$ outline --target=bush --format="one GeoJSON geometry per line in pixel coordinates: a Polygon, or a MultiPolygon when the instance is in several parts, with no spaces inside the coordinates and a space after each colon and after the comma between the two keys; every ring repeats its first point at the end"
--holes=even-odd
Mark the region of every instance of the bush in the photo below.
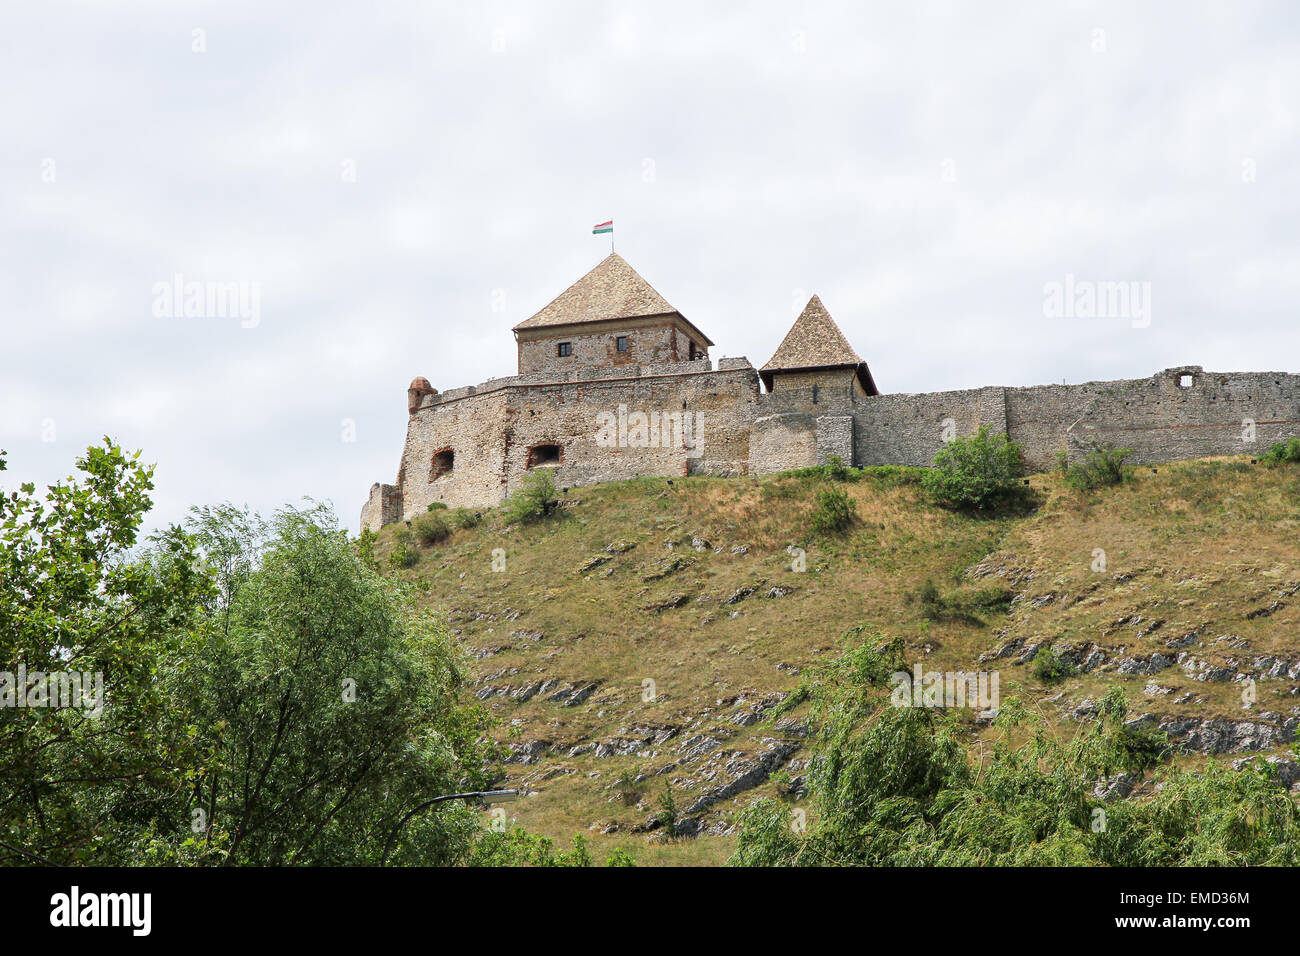
{"type": "Polygon", "coordinates": [[[1001,434],[991,434],[987,426],[981,426],[976,434],[968,438],[955,438],[936,454],[932,468],[922,477],[922,487],[935,501],[960,508],[988,509],[1014,501],[1022,495],[1022,487],[1018,482],[1023,470],[1020,446],[1001,434]]]}
{"type": "Polygon", "coordinates": [[[678,809],[669,783],[665,780],[663,793],[659,796],[658,801],[660,809],[653,819],[662,827],[665,840],[672,840],[675,835],[676,829],[679,819],[678,809]]]}
{"type": "Polygon", "coordinates": [[[955,621],[977,626],[984,626],[984,621],[976,612],[1006,614],[1014,594],[1005,587],[991,586],[976,591],[963,593],[959,592],[946,596],[942,594],[932,579],[926,579],[918,592],[909,592],[906,596],[907,604],[919,604],[923,618],[930,621],[955,621]]]}
{"type": "Polygon", "coordinates": [[[388,557],[388,563],[391,568],[409,568],[415,565],[419,558],[418,551],[413,547],[414,541],[414,534],[410,528],[403,527],[394,531],[394,545],[388,557]]]}
{"type": "Polygon", "coordinates": [[[1155,766],[1172,754],[1172,747],[1166,733],[1154,727],[1138,725],[1139,726],[1122,726],[1117,730],[1115,742],[1121,768],[1130,772],[1143,773],[1148,769],[1155,766]]]}
{"type": "Polygon", "coordinates": [[[621,847],[615,847],[607,857],[605,862],[606,867],[635,867],[635,860],[629,852],[621,847]]]}
{"type": "Polygon", "coordinates": [[[837,455],[829,455],[826,464],[795,469],[786,473],[791,477],[800,478],[819,478],[824,480],[841,482],[848,481],[860,474],[860,470],[846,466],[841,457],[837,455]]]}
{"type": "Polygon", "coordinates": [[[1300,436],[1283,442],[1273,444],[1270,448],[1260,459],[1261,463],[1271,467],[1275,467],[1284,463],[1300,463],[1300,436]]]}
{"type": "Polygon", "coordinates": [[[932,579],[926,579],[917,596],[921,607],[923,617],[928,620],[935,621],[940,620],[944,613],[946,605],[937,587],[932,579]]]}
{"type": "Polygon", "coordinates": [[[803,672],[809,730],[808,827],[801,833],[791,827],[789,807],[769,797],[754,802],[740,814],[732,865],[805,866],[1205,866],[1294,865],[1300,860],[1300,815],[1273,771],[1257,765],[1239,771],[1213,761],[1204,766],[1158,769],[1147,798],[1103,803],[1094,792],[1099,779],[1158,758],[1163,746],[1158,737],[1125,731],[1126,703],[1122,689],[1110,689],[1094,713],[1060,736],[1037,707],[1015,698],[1002,697],[989,744],[970,745],[968,716],[930,707],[890,707],[891,674],[911,667],[900,642],[871,649],[877,639],[858,632],[850,637],[869,641],[803,672]],[[1105,827],[1095,825],[1104,805],[1105,827]]]}
{"type": "Polygon", "coordinates": [[[624,806],[634,806],[639,802],[645,787],[645,780],[637,780],[638,774],[631,770],[623,770],[616,779],[614,787],[615,792],[624,806]]]}
{"type": "Polygon", "coordinates": [[[850,470],[845,464],[840,456],[836,455],[831,455],[827,457],[826,464],[822,466],[822,473],[827,480],[840,481],[844,481],[848,479],[850,470]]]}
{"type": "Polygon", "coordinates": [[[872,480],[884,488],[891,488],[909,485],[920,485],[928,469],[912,466],[883,465],[866,467],[858,469],[858,474],[864,478],[872,480]]]}
{"type": "Polygon", "coordinates": [[[413,529],[416,538],[425,545],[432,545],[448,538],[451,534],[453,529],[450,521],[445,515],[438,511],[430,511],[414,520],[413,529]]]}
{"type": "Polygon", "coordinates": [[[558,503],[554,478],[549,468],[540,468],[530,472],[523,480],[520,488],[508,498],[503,506],[503,515],[508,523],[531,523],[542,519],[552,514],[558,503]]]}
{"type": "Polygon", "coordinates": [[[1065,680],[1076,672],[1075,666],[1063,658],[1055,649],[1043,648],[1035,655],[1033,665],[1033,674],[1046,684],[1054,684],[1065,680]]]}
{"type": "Polygon", "coordinates": [[[1093,451],[1089,453],[1083,462],[1066,467],[1064,475],[1065,484],[1076,490],[1085,491],[1102,487],[1120,485],[1129,473],[1123,462],[1134,453],[1131,448],[1105,449],[1094,443],[1093,451]]]}
{"type": "Polygon", "coordinates": [[[450,516],[451,521],[458,529],[466,529],[474,527],[481,523],[482,519],[482,514],[463,507],[459,507],[451,511],[450,516]]]}
{"type": "Polygon", "coordinates": [[[845,490],[828,487],[818,492],[817,505],[810,518],[812,530],[817,533],[834,533],[842,531],[851,525],[856,515],[855,505],[845,490]]]}
{"type": "Polygon", "coordinates": [[[445,510],[449,507],[445,502],[433,501],[427,507],[427,511],[432,512],[438,510],[445,510]]]}
{"type": "Polygon", "coordinates": [[[358,556],[364,565],[371,570],[376,571],[380,568],[374,553],[374,545],[377,535],[368,528],[363,528],[359,536],[356,540],[356,548],[358,556]]]}

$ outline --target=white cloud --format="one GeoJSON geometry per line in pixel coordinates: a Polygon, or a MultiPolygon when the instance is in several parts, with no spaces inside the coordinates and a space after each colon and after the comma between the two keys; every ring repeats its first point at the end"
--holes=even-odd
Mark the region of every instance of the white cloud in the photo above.
{"type": "Polygon", "coordinates": [[[888,391],[1147,375],[1172,363],[1243,369],[1285,366],[1300,348],[1293,312],[1296,291],[1298,16],[1284,5],[969,5],[755,4],[733,9],[669,2],[534,7],[400,2],[321,13],[319,4],[131,2],[125,9],[83,1],[0,7],[0,110],[7,134],[0,164],[0,289],[6,337],[0,351],[0,440],[16,474],[59,479],[83,446],[108,430],[160,463],[157,521],[179,518],[188,504],[227,498],[267,509],[305,494],[332,499],[350,526],[372,480],[392,480],[405,426],[404,387],[418,373],[445,389],[513,372],[512,326],[546,303],[606,252],[589,225],[613,216],[619,251],[718,343],[717,353],[766,361],[790,323],[794,289],[818,292],[888,391]],[[1044,320],[1041,286],[1065,276],[1151,281],[1156,292],[1151,329],[1044,320]],[[263,320],[255,330],[224,319],[154,320],[149,311],[151,286],[180,272],[192,280],[261,282],[263,320]],[[339,442],[340,418],[356,420],[357,442],[339,442]],[[58,441],[40,442],[40,421],[57,419],[58,441]],[[207,53],[191,52],[193,28],[206,29],[207,53]],[[1106,30],[1106,52],[1092,52],[1095,28],[1106,30]],[[47,158],[56,160],[56,182],[41,181],[47,158]]]}

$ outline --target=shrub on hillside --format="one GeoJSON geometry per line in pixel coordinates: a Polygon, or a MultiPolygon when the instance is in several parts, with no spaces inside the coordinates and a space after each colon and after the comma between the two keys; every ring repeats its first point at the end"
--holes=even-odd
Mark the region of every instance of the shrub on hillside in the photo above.
{"type": "Polygon", "coordinates": [[[827,480],[838,481],[844,481],[848,479],[850,474],[850,468],[846,466],[841,457],[837,455],[829,455],[826,462],[821,468],[822,474],[827,480]]]}
{"type": "Polygon", "coordinates": [[[435,501],[428,504],[427,509],[428,512],[432,512],[438,510],[444,510],[448,509],[448,505],[444,502],[439,501],[435,501]]]}
{"type": "Polygon", "coordinates": [[[540,520],[552,514],[558,503],[554,478],[549,468],[539,468],[528,473],[523,480],[519,489],[510,496],[503,505],[503,515],[508,523],[528,523],[540,520]]]}
{"type": "Polygon", "coordinates": [[[945,596],[932,579],[927,578],[917,592],[906,593],[906,603],[919,605],[922,617],[929,621],[947,621],[960,622],[976,626],[984,626],[985,622],[978,613],[1003,614],[1008,612],[1013,593],[1005,587],[992,586],[969,592],[958,592],[945,596]]]}
{"type": "Polygon", "coordinates": [[[452,532],[452,526],[450,521],[441,511],[430,511],[414,520],[412,528],[416,537],[424,545],[432,545],[448,538],[452,532]]]}
{"type": "Polygon", "coordinates": [[[845,465],[841,457],[837,455],[829,455],[825,464],[790,470],[787,474],[792,477],[801,478],[820,478],[824,480],[841,482],[850,480],[861,471],[845,465]]]}
{"type": "Polygon", "coordinates": [[[450,520],[457,528],[466,529],[474,527],[481,523],[482,519],[481,513],[475,512],[467,508],[459,507],[450,512],[450,520]]]}
{"type": "Polygon", "coordinates": [[[1283,442],[1273,444],[1265,454],[1260,458],[1260,462],[1268,466],[1273,467],[1286,463],[1295,463],[1300,464],[1300,437],[1296,437],[1283,442]]]}
{"type": "Polygon", "coordinates": [[[670,841],[674,838],[679,821],[679,811],[669,782],[665,780],[663,793],[658,798],[659,811],[655,814],[654,819],[662,829],[662,836],[664,840],[670,841]]]}
{"type": "Polygon", "coordinates": [[[922,478],[923,489],[937,502],[960,508],[989,509],[1015,501],[1022,493],[1022,487],[1018,482],[1023,470],[1020,446],[1008,440],[1004,434],[991,434],[987,426],[981,426],[975,435],[966,438],[956,437],[936,454],[932,467],[922,478]]]}
{"type": "Polygon", "coordinates": [[[1162,762],[1173,753],[1173,748],[1166,733],[1153,726],[1138,724],[1138,725],[1121,725],[1116,732],[1115,744],[1119,766],[1126,771],[1142,773],[1162,762]]]}
{"type": "Polygon", "coordinates": [[[926,579],[917,596],[922,612],[923,617],[928,620],[937,621],[941,619],[946,607],[943,597],[932,579],[926,579]]]}
{"type": "Polygon", "coordinates": [[[1053,648],[1042,648],[1035,656],[1033,660],[1033,672],[1035,676],[1047,684],[1053,684],[1061,682],[1076,673],[1076,668],[1053,648]]]}
{"type": "Polygon", "coordinates": [[[1134,453],[1130,448],[1103,448],[1095,443],[1093,448],[1084,461],[1067,467],[1064,474],[1066,484],[1072,488],[1082,491],[1121,484],[1130,473],[1123,462],[1134,453]]]}
{"type": "Polygon", "coordinates": [[[817,493],[817,505],[811,515],[810,522],[813,532],[820,534],[836,533],[846,529],[851,525],[856,515],[855,505],[845,490],[832,487],[827,487],[817,493]]]}
{"type": "Polygon", "coordinates": [[[393,534],[393,547],[388,556],[388,563],[391,568],[410,568],[418,562],[419,556],[418,552],[414,545],[414,533],[410,528],[400,527],[393,534]]]}
{"type": "Polygon", "coordinates": [[[379,565],[374,553],[374,546],[377,535],[368,528],[362,528],[360,534],[355,543],[358,556],[364,565],[369,569],[375,571],[379,570],[379,565]]]}

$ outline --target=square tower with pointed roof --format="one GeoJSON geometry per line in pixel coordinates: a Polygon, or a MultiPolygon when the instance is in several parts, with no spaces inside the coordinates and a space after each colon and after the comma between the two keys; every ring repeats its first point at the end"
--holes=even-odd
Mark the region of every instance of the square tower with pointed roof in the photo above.
{"type": "Polygon", "coordinates": [[[540,311],[513,328],[518,347],[518,369],[520,374],[551,372],[561,376],[581,368],[661,364],[708,359],[708,349],[714,343],[655,290],[621,256],[612,253],[540,311]]]}
{"type": "Polygon", "coordinates": [[[867,364],[855,351],[818,297],[813,295],[770,359],[758,373],[768,392],[791,388],[829,389],[832,393],[840,392],[844,398],[873,396],[879,393],[867,364]]]}

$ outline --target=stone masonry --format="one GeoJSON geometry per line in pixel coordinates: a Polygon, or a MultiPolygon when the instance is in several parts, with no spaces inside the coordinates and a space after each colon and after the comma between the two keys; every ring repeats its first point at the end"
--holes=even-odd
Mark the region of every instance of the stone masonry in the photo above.
{"type": "Polygon", "coordinates": [[[879,394],[870,371],[814,296],[768,364],[756,370],[746,358],[708,359],[709,339],[670,305],[618,256],[611,255],[537,315],[515,327],[521,374],[440,393],[421,377],[408,389],[408,429],[395,484],[374,484],[361,514],[361,527],[373,529],[423,513],[434,502],[473,508],[499,505],[533,468],[553,468],[557,485],[570,486],[642,476],[759,475],[823,463],[832,455],[854,465],[929,465],[944,442],[987,426],[1019,443],[1030,470],[1047,470],[1061,449],[1075,459],[1096,445],[1132,448],[1137,464],[1256,451],[1300,432],[1300,375],[1282,372],[1205,372],[1199,365],[1167,369],[1145,379],[1027,387],[995,387],[921,394],[879,394]]]}

